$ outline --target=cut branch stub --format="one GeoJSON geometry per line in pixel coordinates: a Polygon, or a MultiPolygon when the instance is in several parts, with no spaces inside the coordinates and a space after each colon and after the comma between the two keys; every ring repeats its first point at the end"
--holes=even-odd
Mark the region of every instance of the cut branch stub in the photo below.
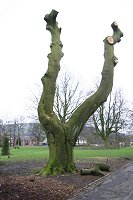
{"type": "Polygon", "coordinates": [[[114,66],[116,66],[118,62],[118,58],[114,57],[114,66]]]}
{"type": "Polygon", "coordinates": [[[114,32],[117,31],[118,27],[118,25],[116,21],[112,23],[111,26],[114,32]]]}
{"type": "Polygon", "coordinates": [[[46,14],[44,18],[44,19],[47,23],[46,29],[49,30],[53,27],[55,26],[56,22],[56,18],[58,14],[59,13],[55,10],[52,10],[50,14],[46,14]]]}
{"type": "Polygon", "coordinates": [[[110,44],[114,44],[114,41],[112,36],[108,36],[107,39],[108,43],[110,44]]]}
{"type": "Polygon", "coordinates": [[[118,27],[118,24],[115,22],[114,21],[111,25],[111,26],[113,30],[113,36],[108,36],[107,39],[108,43],[112,45],[115,45],[113,44],[117,43],[121,41],[121,37],[123,37],[123,33],[121,31],[118,27]]]}

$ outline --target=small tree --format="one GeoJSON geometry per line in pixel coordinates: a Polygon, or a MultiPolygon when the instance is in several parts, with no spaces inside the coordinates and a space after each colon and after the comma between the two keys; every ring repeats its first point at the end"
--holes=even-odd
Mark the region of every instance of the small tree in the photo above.
{"type": "Polygon", "coordinates": [[[3,137],[3,143],[1,151],[1,155],[3,156],[4,155],[9,155],[10,153],[9,140],[8,136],[5,134],[3,137]]]}
{"type": "MultiPolygon", "coordinates": [[[[92,117],[95,128],[96,133],[103,139],[105,147],[108,148],[109,146],[109,136],[111,133],[115,133],[117,137],[117,135],[118,131],[123,128],[124,125],[126,121],[127,112],[128,112],[126,108],[124,99],[122,95],[122,93],[120,90],[115,92],[114,96],[110,93],[108,100],[98,108],[96,112],[94,113],[92,117]]],[[[116,138],[116,142],[117,144],[117,140],[116,138]]],[[[118,147],[118,144],[117,145],[118,147]]]]}

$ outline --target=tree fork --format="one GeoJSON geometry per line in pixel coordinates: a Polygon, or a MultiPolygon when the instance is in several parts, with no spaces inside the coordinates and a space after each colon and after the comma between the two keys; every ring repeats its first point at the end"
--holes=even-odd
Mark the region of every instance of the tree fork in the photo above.
{"type": "Polygon", "coordinates": [[[63,56],[62,49],[62,44],[60,40],[61,28],[59,28],[56,19],[58,12],[53,9],[50,14],[45,15],[44,19],[47,23],[46,28],[51,34],[51,40],[52,42],[50,46],[52,52],[48,56],[48,67],[47,71],[42,78],[43,89],[41,97],[38,106],[38,112],[39,120],[46,132],[47,137],[48,141],[49,153],[49,160],[46,166],[42,169],[41,174],[43,175],[45,174],[54,175],[62,173],[68,173],[72,172],[76,170],[75,165],[73,159],[73,150],[77,139],[80,133],[88,119],[107,98],[112,89],[113,83],[113,74],[114,68],[117,62],[117,59],[114,55],[114,44],[121,41],[119,40],[123,35],[118,26],[116,22],[111,25],[113,29],[113,34],[110,39],[108,36],[104,41],[105,46],[104,55],[105,59],[102,74],[102,79],[99,87],[97,91],[90,97],[83,102],[74,112],[69,120],[65,125],[61,123],[58,118],[55,114],[53,110],[54,100],[56,85],[56,81],[60,68],[60,61],[63,56]]]}

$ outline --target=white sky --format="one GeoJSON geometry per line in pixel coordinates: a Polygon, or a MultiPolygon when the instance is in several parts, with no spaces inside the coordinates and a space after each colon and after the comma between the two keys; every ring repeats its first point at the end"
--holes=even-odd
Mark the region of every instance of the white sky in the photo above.
{"type": "Polygon", "coordinates": [[[63,45],[64,56],[61,62],[62,70],[68,70],[71,72],[80,80],[83,87],[90,89],[95,82],[97,77],[100,77],[103,65],[103,39],[107,36],[112,34],[112,30],[110,26],[113,21],[117,21],[118,24],[124,35],[121,42],[115,45],[115,54],[118,58],[119,62],[115,68],[114,87],[121,87],[125,92],[128,99],[132,101],[133,97],[132,85],[133,85],[133,58],[132,51],[133,21],[132,0],[111,0],[113,1],[105,0],[69,0],[65,1],[61,0],[0,0],[0,92],[1,96],[0,101],[0,118],[6,117],[8,120],[18,115],[28,114],[27,107],[27,102],[31,93],[34,89],[35,83],[40,83],[40,79],[47,69],[47,55],[50,51],[49,46],[50,42],[50,33],[46,29],[46,24],[43,17],[53,9],[59,11],[57,19],[62,30],[61,38],[63,45]]]}

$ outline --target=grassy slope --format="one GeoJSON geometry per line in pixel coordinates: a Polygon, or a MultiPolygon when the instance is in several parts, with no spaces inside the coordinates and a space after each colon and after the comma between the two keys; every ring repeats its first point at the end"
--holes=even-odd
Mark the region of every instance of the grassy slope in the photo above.
{"type": "MultiPolygon", "coordinates": [[[[104,149],[96,150],[84,149],[80,147],[81,148],[75,148],[74,153],[74,158],[75,160],[79,160],[91,158],[100,157],[132,157],[133,159],[133,148],[129,148],[113,149],[104,149]]],[[[42,159],[47,160],[48,158],[48,153],[49,155],[48,148],[46,147],[20,147],[19,149],[15,149],[11,148],[10,152],[11,152],[10,158],[9,158],[6,156],[0,156],[0,161],[4,161],[11,160],[9,161],[18,160],[25,160],[42,159]]]]}

